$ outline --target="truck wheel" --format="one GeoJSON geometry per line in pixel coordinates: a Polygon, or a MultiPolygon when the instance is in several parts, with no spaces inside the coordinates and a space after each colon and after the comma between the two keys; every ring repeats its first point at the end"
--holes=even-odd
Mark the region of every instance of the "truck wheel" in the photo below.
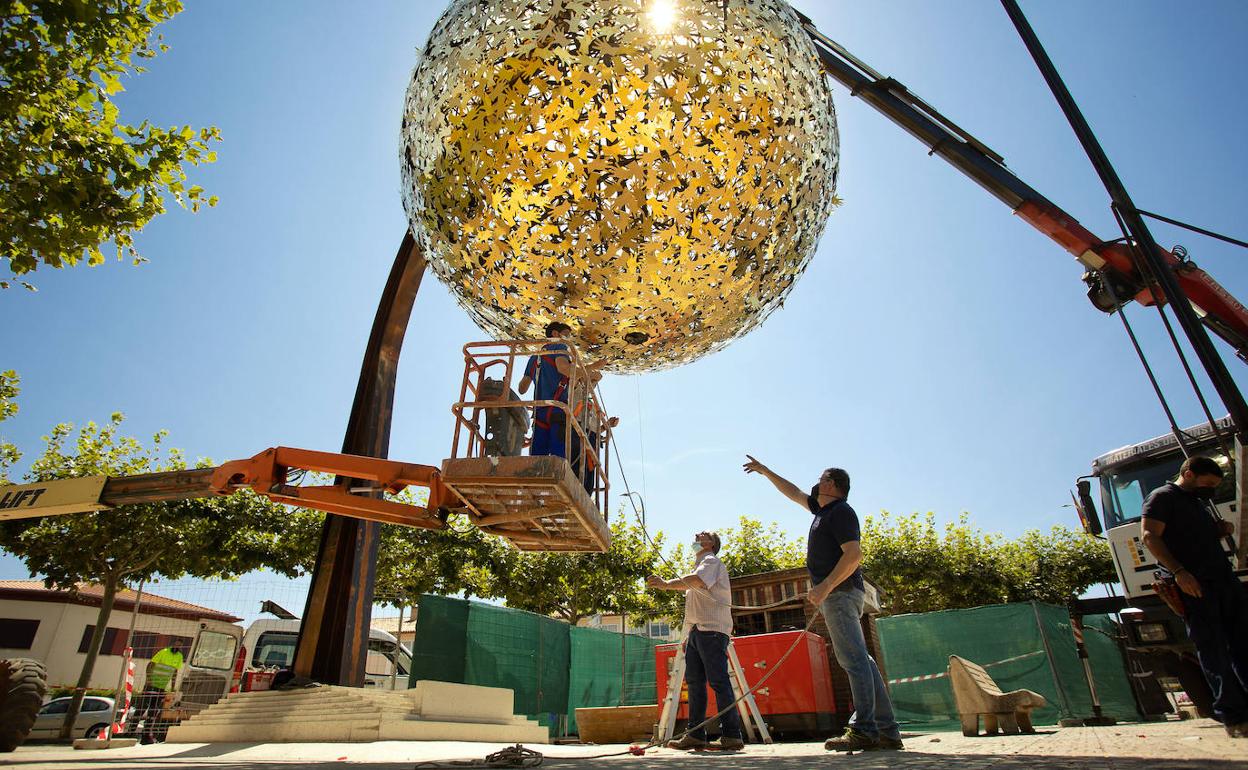
{"type": "Polygon", "coordinates": [[[33,659],[0,660],[0,752],[12,752],[24,741],[32,727],[47,691],[47,672],[43,664],[33,659]]]}
{"type": "Polygon", "coordinates": [[[1213,718],[1213,695],[1204,674],[1197,660],[1189,654],[1181,654],[1179,658],[1177,675],[1181,685],[1191,700],[1199,716],[1205,718],[1213,718]]]}

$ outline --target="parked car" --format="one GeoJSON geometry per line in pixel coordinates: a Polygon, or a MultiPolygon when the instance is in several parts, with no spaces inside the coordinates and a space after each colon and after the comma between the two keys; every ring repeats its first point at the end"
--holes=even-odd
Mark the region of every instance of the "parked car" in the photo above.
{"type": "MultiPolygon", "coordinates": [[[[112,715],[115,700],[106,697],[88,696],[84,699],[72,733],[73,738],[95,738],[99,732],[105,730],[112,715]]],[[[50,701],[40,709],[28,737],[30,739],[55,739],[60,736],[60,731],[73,697],[60,697],[50,701]]]]}

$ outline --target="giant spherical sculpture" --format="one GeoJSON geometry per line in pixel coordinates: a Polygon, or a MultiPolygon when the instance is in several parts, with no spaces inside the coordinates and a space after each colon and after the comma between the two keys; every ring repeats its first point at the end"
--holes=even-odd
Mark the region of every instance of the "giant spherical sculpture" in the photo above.
{"type": "Polygon", "coordinates": [[[778,0],[454,0],[430,36],[410,81],[402,129],[404,202],[412,232],[436,274],[484,331],[500,337],[540,337],[548,320],[568,321],[582,350],[620,372],[676,366],[712,352],[754,327],[778,306],[810,260],[835,199],[838,145],[834,107],[816,53],[791,8],[778,0]]]}

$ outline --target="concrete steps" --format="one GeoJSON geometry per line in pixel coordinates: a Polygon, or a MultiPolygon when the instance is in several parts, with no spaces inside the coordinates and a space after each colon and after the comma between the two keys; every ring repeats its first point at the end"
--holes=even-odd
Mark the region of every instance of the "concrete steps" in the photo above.
{"type": "Polygon", "coordinates": [[[329,686],[287,691],[266,691],[231,694],[170,730],[167,740],[172,743],[228,742],[353,742],[387,740],[444,740],[504,743],[548,743],[548,731],[534,721],[513,713],[514,692],[506,689],[421,680],[412,688],[401,692],[329,686]]]}

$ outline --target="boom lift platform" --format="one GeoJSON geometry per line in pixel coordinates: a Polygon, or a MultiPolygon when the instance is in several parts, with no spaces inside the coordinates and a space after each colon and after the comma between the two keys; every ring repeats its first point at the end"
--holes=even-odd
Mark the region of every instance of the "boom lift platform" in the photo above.
{"type": "Polygon", "coordinates": [[[440,468],[379,458],[285,447],[269,448],[250,458],[228,462],[216,467],[117,477],[92,477],[7,486],[0,489],[0,521],[103,510],[123,505],[234,494],[245,487],[276,502],[359,519],[430,529],[445,529],[449,514],[463,514],[483,531],[503,538],[522,551],[605,552],[610,544],[606,507],[608,501],[610,429],[584,362],[573,346],[567,352],[573,363],[566,401],[522,401],[509,387],[518,357],[539,353],[547,340],[470,343],[464,347],[465,369],[459,401],[454,404],[455,428],[451,457],[440,468]],[[528,408],[547,406],[564,415],[565,446],[577,450],[571,461],[560,456],[521,456],[528,408]],[[388,498],[411,486],[429,490],[424,506],[388,498]],[[306,472],[335,476],[333,484],[299,485],[292,481],[306,472]]]}
{"type": "Polygon", "coordinates": [[[610,542],[607,509],[609,498],[609,452],[612,435],[589,371],[574,346],[567,346],[572,368],[567,387],[568,400],[523,401],[506,386],[530,355],[539,355],[547,341],[509,340],[469,343],[463,349],[465,364],[459,402],[453,405],[455,429],[450,459],[443,461],[441,480],[463,503],[470,521],[487,533],[502,536],[520,550],[606,551],[610,542]],[[521,456],[525,407],[550,407],[563,418],[564,444],[572,461],[556,456],[521,456]],[[480,417],[484,414],[487,421],[483,430],[480,417]]]}

